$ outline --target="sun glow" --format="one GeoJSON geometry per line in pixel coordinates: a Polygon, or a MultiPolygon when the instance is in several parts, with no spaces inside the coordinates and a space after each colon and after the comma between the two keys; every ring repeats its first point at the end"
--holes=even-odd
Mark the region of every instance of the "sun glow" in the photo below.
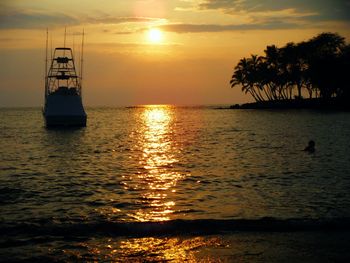
{"type": "Polygon", "coordinates": [[[161,42],[163,38],[163,34],[161,30],[154,28],[153,28],[148,31],[148,38],[150,42],[155,43],[159,43],[161,42]]]}

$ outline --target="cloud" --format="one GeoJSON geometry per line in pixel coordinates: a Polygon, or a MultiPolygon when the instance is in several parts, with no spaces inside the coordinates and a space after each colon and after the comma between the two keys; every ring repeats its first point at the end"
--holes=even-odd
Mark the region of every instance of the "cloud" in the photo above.
{"type": "Polygon", "coordinates": [[[220,10],[228,14],[234,14],[240,12],[250,13],[251,14],[265,12],[276,12],[289,9],[295,10],[297,14],[301,15],[307,13],[313,13],[309,16],[302,15],[304,20],[315,21],[315,20],[324,21],[335,20],[350,21],[350,0],[286,0],[282,1],[270,0],[204,0],[198,6],[200,10],[220,10]]]}
{"type": "Polygon", "coordinates": [[[16,29],[43,28],[61,26],[71,25],[88,24],[111,24],[134,23],[164,22],[164,19],[148,17],[124,17],[112,16],[107,14],[101,15],[95,17],[87,16],[80,16],[80,17],[67,14],[60,12],[48,12],[45,10],[33,10],[29,9],[27,10],[15,8],[12,7],[3,3],[0,3],[0,29],[16,29]]]}
{"type": "Polygon", "coordinates": [[[133,31],[116,31],[118,32],[114,32],[114,34],[119,35],[128,35],[136,33],[133,31]]]}
{"type": "MultiPolygon", "coordinates": [[[[123,42],[125,43],[120,42],[116,42],[112,43],[108,42],[99,42],[97,43],[89,43],[89,47],[97,47],[101,49],[101,48],[105,48],[109,50],[113,49],[124,48],[138,48],[147,47],[147,48],[155,46],[153,44],[144,42],[123,42]]],[[[174,47],[181,46],[181,44],[177,43],[159,43],[161,44],[157,44],[157,48],[162,47],[174,47]]]]}
{"type": "Polygon", "coordinates": [[[143,23],[159,21],[163,21],[165,19],[146,17],[120,17],[106,16],[102,16],[104,17],[93,18],[95,17],[90,17],[86,19],[87,24],[88,23],[97,24],[99,23],[104,24],[112,24],[131,23],[143,23]]]}
{"type": "Polygon", "coordinates": [[[48,14],[44,12],[29,10],[25,11],[16,9],[6,6],[2,4],[0,7],[0,29],[23,28],[23,29],[30,28],[40,28],[52,26],[60,24],[63,25],[71,25],[78,24],[79,20],[72,16],[62,13],[57,12],[55,13],[48,14]]]}
{"type": "Polygon", "coordinates": [[[157,27],[164,31],[179,33],[190,33],[211,32],[221,32],[230,31],[253,30],[270,30],[285,29],[296,28],[298,25],[290,23],[286,23],[282,21],[276,21],[278,20],[269,23],[249,24],[230,25],[208,24],[170,24],[159,26],[157,27]]]}
{"type": "Polygon", "coordinates": [[[3,42],[7,43],[8,42],[16,42],[20,41],[29,40],[25,38],[0,38],[0,43],[3,42]]]}

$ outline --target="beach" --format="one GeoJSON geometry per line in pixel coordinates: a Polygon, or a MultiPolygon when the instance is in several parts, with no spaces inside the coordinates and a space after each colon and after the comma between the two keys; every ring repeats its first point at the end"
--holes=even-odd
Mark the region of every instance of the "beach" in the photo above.
{"type": "Polygon", "coordinates": [[[75,241],[68,242],[62,237],[55,240],[39,240],[34,244],[26,245],[25,241],[14,243],[1,248],[2,252],[2,258],[9,262],[16,262],[20,261],[33,262],[89,262],[93,261],[106,262],[198,262],[318,262],[347,262],[350,257],[348,247],[349,241],[349,230],[336,232],[329,231],[319,232],[236,232],[219,235],[201,236],[168,236],[132,238],[128,237],[98,237],[87,240],[77,237],[75,241]]]}

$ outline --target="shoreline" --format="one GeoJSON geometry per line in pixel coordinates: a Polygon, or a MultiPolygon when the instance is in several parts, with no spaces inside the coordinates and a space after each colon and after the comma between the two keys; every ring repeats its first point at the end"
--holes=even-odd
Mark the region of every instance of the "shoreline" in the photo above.
{"type": "Polygon", "coordinates": [[[325,101],[321,99],[308,99],[290,100],[268,101],[256,102],[240,104],[235,104],[230,106],[229,109],[300,109],[323,110],[327,110],[346,111],[350,111],[350,104],[345,101],[333,98],[333,99],[329,101],[325,101]]]}
{"type": "Polygon", "coordinates": [[[196,262],[230,262],[234,261],[263,262],[282,262],[288,260],[292,262],[345,262],[349,260],[350,254],[348,247],[350,236],[348,231],[286,232],[243,232],[236,231],[217,235],[191,235],[131,237],[129,236],[115,237],[108,235],[91,238],[79,237],[72,239],[43,236],[38,239],[28,239],[24,242],[14,243],[17,245],[0,248],[2,259],[11,262],[50,262],[73,261],[79,262],[96,261],[139,262],[143,261],[152,262],[174,261],[179,262],[187,261],[196,262]]]}

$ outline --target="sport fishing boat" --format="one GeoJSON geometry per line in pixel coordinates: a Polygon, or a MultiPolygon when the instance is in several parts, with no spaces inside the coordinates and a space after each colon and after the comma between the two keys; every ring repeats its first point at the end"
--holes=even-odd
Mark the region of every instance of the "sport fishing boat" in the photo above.
{"type": "MultiPolygon", "coordinates": [[[[81,62],[80,77],[77,75],[72,48],[62,47],[57,47],[54,51],[48,72],[47,71],[47,65],[45,68],[46,73],[45,80],[45,102],[43,110],[43,115],[45,119],[46,127],[51,127],[60,126],[67,127],[71,126],[82,127],[86,126],[87,116],[84,109],[82,101],[82,63],[83,59],[81,53],[81,62]]],[[[83,46],[83,40],[82,42],[82,48],[83,46]]],[[[47,58],[46,60],[46,66],[47,64],[47,58]]]]}

